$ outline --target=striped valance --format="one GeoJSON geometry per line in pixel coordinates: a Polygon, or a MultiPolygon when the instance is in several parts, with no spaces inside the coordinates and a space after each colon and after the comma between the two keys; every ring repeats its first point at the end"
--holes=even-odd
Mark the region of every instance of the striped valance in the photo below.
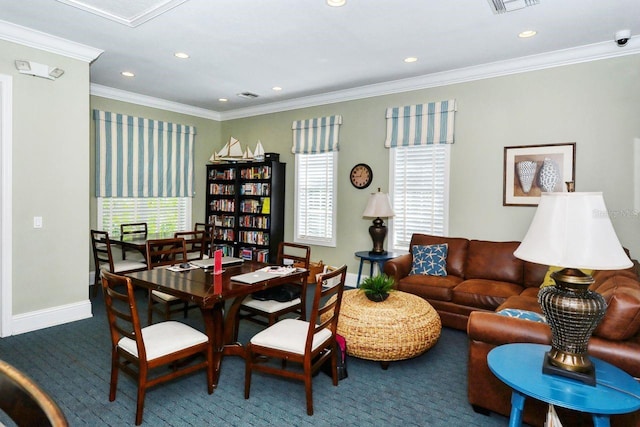
{"type": "Polygon", "coordinates": [[[338,115],[332,116],[294,121],[292,126],[293,134],[293,142],[292,153],[304,154],[321,153],[339,150],[339,127],[342,123],[342,116],[338,115]]]}
{"type": "Polygon", "coordinates": [[[193,197],[194,161],[194,142],[196,131],[195,127],[102,111],[94,110],[96,145],[96,197],[193,197]]]}
{"type": "Polygon", "coordinates": [[[433,144],[452,144],[454,140],[454,118],[456,109],[455,100],[448,100],[439,102],[388,108],[386,113],[387,125],[387,134],[384,147],[411,146],[433,144]]]}

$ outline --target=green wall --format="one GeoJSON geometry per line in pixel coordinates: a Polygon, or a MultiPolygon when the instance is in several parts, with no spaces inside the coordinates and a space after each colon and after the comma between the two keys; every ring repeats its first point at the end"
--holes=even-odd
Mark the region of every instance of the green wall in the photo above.
{"type": "Polygon", "coordinates": [[[344,116],[340,134],[337,241],[337,248],[313,247],[312,258],[334,264],[347,263],[351,273],[357,272],[358,261],[353,252],[370,248],[371,241],[367,231],[370,221],[361,217],[369,193],[378,188],[388,192],[389,151],[383,147],[385,136],[385,111],[387,107],[451,99],[457,99],[455,143],[452,147],[450,192],[449,235],[490,240],[522,240],[535,211],[534,207],[502,206],[503,178],[503,148],[507,146],[576,142],[576,191],[602,191],[612,216],[614,226],[623,245],[630,249],[634,257],[640,256],[640,229],[637,216],[633,211],[633,137],[640,137],[640,122],[637,118],[637,109],[640,104],[640,55],[630,56],[371,98],[222,122],[222,140],[232,136],[252,146],[259,137],[267,151],[281,152],[281,160],[287,162],[286,239],[293,239],[293,156],[290,152],[292,141],[291,125],[294,120],[337,114],[344,116]],[[357,190],[349,184],[348,175],[351,168],[362,161],[373,167],[374,177],[372,185],[367,190],[357,190]]]}
{"type": "Polygon", "coordinates": [[[13,120],[12,209],[13,228],[12,269],[13,316],[54,307],[80,305],[88,296],[86,267],[89,255],[89,180],[88,148],[89,123],[86,116],[89,106],[89,63],[8,42],[0,41],[0,73],[12,76],[13,98],[12,116],[13,120]],[[15,59],[24,59],[65,69],[64,75],[56,81],[19,74],[14,65],[15,59]],[[43,217],[43,229],[33,229],[33,216],[43,217]]]}
{"type": "MultiPolygon", "coordinates": [[[[343,115],[340,137],[338,199],[337,248],[313,246],[311,259],[333,264],[347,263],[350,273],[357,273],[358,261],[353,252],[370,249],[369,220],[361,217],[369,194],[379,188],[388,192],[389,151],[383,147],[386,132],[385,111],[387,107],[456,98],[458,109],[456,116],[456,142],[452,147],[450,192],[449,235],[491,240],[522,240],[535,211],[534,207],[502,206],[503,178],[503,150],[505,146],[576,142],[576,191],[603,191],[613,222],[622,244],[630,249],[634,257],[640,256],[638,217],[633,211],[633,139],[640,136],[640,122],[635,117],[637,107],[640,103],[640,55],[630,56],[408,92],[219,122],[92,96],[90,107],[193,125],[197,127],[196,148],[196,197],[194,201],[194,220],[203,220],[204,204],[205,166],[211,151],[220,149],[231,135],[252,148],[260,138],[266,151],[280,153],[280,160],[287,163],[285,230],[285,239],[293,240],[294,164],[291,124],[294,120],[336,114],[343,115]],[[357,190],[349,184],[348,175],[353,165],[362,162],[369,164],[375,173],[372,185],[367,190],[357,190]]],[[[95,202],[91,174],[91,224],[95,224],[95,202]]],[[[94,159],[92,150],[90,164],[92,172],[94,159]]]]}

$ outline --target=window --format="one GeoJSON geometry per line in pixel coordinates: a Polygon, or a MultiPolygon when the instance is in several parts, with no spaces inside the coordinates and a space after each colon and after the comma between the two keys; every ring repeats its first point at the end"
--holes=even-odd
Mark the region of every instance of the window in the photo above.
{"type": "Polygon", "coordinates": [[[120,234],[120,224],[124,223],[147,222],[149,233],[170,233],[192,229],[191,220],[191,205],[192,199],[188,197],[173,197],[171,198],[98,198],[98,228],[113,234],[120,234]]]}
{"type": "Polygon", "coordinates": [[[295,154],[295,234],[294,241],[301,243],[336,247],[336,199],[337,165],[338,151],[316,154],[295,154]]]}
{"type": "Polygon", "coordinates": [[[395,215],[391,222],[389,242],[394,250],[408,250],[413,233],[422,233],[443,236],[448,233],[448,190],[450,155],[450,144],[431,144],[418,146],[392,148],[390,158],[390,183],[392,202],[395,215]]]}

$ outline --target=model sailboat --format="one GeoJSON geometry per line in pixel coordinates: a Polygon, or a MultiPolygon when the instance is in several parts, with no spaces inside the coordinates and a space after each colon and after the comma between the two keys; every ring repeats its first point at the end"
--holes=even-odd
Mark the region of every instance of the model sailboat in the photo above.
{"type": "Polygon", "coordinates": [[[258,140],[256,147],[253,154],[253,157],[255,161],[264,161],[265,157],[265,152],[260,140],[258,140]]]}
{"type": "Polygon", "coordinates": [[[208,161],[215,162],[229,160],[235,161],[243,159],[244,154],[241,147],[241,143],[232,136],[229,141],[225,145],[218,153],[214,152],[208,161]]]}

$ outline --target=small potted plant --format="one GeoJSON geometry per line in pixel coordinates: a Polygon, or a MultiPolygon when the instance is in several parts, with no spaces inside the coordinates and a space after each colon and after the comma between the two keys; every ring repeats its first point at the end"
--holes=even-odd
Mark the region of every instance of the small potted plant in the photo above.
{"type": "Polygon", "coordinates": [[[375,302],[380,302],[386,300],[389,295],[389,292],[393,291],[394,279],[384,274],[378,274],[378,275],[365,278],[361,283],[359,287],[365,294],[368,299],[375,302]]]}

